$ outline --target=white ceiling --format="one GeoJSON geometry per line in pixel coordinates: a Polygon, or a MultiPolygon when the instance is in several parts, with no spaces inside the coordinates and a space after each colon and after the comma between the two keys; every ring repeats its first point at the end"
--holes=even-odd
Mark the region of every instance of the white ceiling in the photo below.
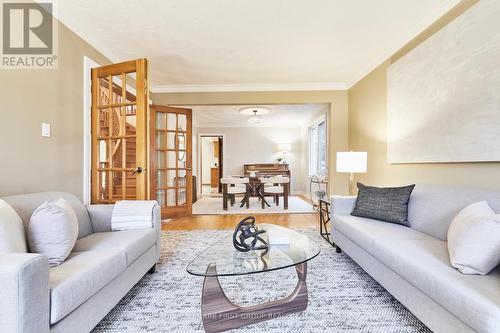
{"type": "Polygon", "coordinates": [[[346,89],[380,64],[460,1],[456,0],[221,0],[150,0],[146,1],[128,0],[58,0],[58,18],[68,27],[115,62],[144,57],[150,60],[150,79],[153,92],[172,91],[310,90],[331,89],[346,89]]]}
{"type": "Polygon", "coordinates": [[[258,124],[252,124],[248,122],[249,116],[240,114],[238,110],[247,105],[227,105],[181,106],[185,108],[193,109],[193,123],[195,127],[300,127],[309,125],[327,112],[329,104],[292,104],[290,105],[265,105],[272,111],[268,114],[264,115],[262,123],[258,124]]]}

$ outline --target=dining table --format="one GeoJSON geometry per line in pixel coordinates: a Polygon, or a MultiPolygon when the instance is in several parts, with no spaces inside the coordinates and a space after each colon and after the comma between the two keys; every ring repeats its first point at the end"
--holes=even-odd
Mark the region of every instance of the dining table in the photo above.
{"type": "Polygon", "coordinates": [[[268,207],[272,206],[266,201],[265,197],[262,192],[263,192],[261,188],[264,184],[260,181],[259,177],[250,175],[249,176],[239,175],[235,175],[231,177],[235,177],[242,178],[247,177],[251,180],[249,183],[250,190],[241,201],[240,206],[240,208],[244,206],[246,201],[250,195],[259,197],[260,200],[263,200],[264,204],[268,207]]]}

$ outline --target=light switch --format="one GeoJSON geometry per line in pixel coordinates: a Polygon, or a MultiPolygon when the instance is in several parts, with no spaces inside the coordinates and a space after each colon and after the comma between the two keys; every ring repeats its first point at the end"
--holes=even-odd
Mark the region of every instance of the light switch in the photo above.
{"type": "Polygon", "coordinates": [[[42,137],[50,137],[51,135],[51,127],[49,123],[43,123],[42,121],[42,137]]]}

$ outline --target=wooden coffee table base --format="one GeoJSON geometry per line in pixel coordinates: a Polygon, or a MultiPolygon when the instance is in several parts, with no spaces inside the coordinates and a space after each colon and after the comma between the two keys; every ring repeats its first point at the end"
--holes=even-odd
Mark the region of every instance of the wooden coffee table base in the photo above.
{"type": "MultiPolygon", "coordinates": [[[[307,308],[308,302],[308,294],[306,282],[307,266],[307,262],[295,266],[298,277],[298,282],[296,287],[292,294],[284,299],[248,307],[241,307],[232,303],[227,297],[222,289],[217,276],[207,276],[204,280],[201,309],[204,328],[207,333],[220,332],[267,320],[279,317],[286,314],[294,313],[303,311],[307,308]]],[[[207,267],[207,273],[216,274],[216,266],[212,264],[207,267]]]]}

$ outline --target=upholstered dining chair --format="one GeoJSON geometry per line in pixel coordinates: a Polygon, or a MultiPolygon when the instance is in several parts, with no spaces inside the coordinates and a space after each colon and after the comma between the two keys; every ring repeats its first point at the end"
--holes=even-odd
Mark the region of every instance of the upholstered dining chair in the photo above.
{"type": "MultiPolygon", "coordinates": [[[[265,198],[265,196],[272,196],[277,207],[279,205],[279,198],[281,195],[283,196],[284,208],[286,211],[288,208],[288,200],[290,189],[290,178],[281,176],[275,176],[273,177],[259,178],[261,184],[260,191],[261,189],[262,198],[265,198]]],[[[265,209],[265,200],[261,200],[262,209],[265,209]]]]}
{"type": "Polygon", "coordinates": [[[223,199],[223,209],[226,210],[228,209],[228,199],[233,207],[236,195],[243,194],[247,210],[249,207],[249,197],[250,197],[249,193],[250,189],[249,184],[249,177],[223,177],[220,181],[222,185],[223,199]]]}

